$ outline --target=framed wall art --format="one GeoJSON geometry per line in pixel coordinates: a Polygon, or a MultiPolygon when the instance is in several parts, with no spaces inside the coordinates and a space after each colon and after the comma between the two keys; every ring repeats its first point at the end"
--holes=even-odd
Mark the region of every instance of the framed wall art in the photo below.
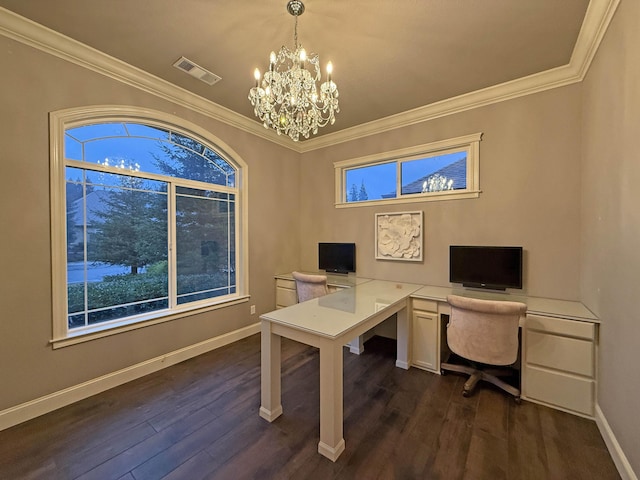
{"type": "Polygon", "coordinates": [[[408,212],[382,213],[375,214],[375,259],[407,261],[422,261],[423,257],[423,212],[420,211],[408,212]]]}

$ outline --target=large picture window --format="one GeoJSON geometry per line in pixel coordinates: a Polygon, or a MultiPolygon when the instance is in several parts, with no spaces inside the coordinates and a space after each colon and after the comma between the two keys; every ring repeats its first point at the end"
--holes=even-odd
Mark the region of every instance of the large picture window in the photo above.
{"type": "Polygon", "coordinates": [[[454,198],[470,198],[477,197],[479,193],[479,145],[481,133],[374,155],[334,163],[336,173],[336,206],[342,207],[399,202],[409,202],[439,200],[454,198]]]}
{"type": "Polygon", "coordinates": [[[163,114],[142,116],[132,110],[130,114],[103,112],[52,114],[52,138],[56,139],[52,148],[52,217],[54,268],[54,341],[118,328],[174,315],[184,311],[221,305],[238,300],[245,294],[241,238],[241,164],[200,133],[190,131],[178,121],[163,114]]]}

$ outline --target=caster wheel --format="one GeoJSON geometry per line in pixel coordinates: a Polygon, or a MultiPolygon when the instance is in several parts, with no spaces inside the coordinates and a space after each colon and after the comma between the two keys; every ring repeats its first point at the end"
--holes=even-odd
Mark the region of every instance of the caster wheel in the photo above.
{"type": "Polygon", "coordinates": [[[519,397],[515,397],[514,399],[516,404],[519,405],[521,404],[521,398],[519,397]]]}
{"type": "Polygon", "coordinates": [[[463,391],[462,393],[464,397],[468,397],[466,398],[470,397],[471,393],[467,391],[463,391]]]}

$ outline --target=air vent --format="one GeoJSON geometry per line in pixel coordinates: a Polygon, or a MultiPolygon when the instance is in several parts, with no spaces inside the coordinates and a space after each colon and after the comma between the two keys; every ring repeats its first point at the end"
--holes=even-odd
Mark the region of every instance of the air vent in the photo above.
{"type": "Polygon", "coordinates": [[[174,63],[173,66],[206,83],[209,85],[213,85],[222,79],[221,77],[201,67],[195,63],[183,56],[174,63]]]}

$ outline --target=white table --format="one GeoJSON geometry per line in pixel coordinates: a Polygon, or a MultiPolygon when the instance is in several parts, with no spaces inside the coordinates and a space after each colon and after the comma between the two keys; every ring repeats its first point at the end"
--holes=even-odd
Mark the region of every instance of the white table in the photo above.
{"type": "Polygon", "coordinates": [[[421,285],[377,280],[373,280],[363,284],[302,303],[261,315],[261,401],[260,416],[271,422],[283,413],[281,401],[281,336],[319,348],[320,354],[320,437],[318,452],[334,462],[346,448],[343,433],[343,346],[352,339],[364,333],[397,312],[397,367],[409,369],[409,324],[407,309],[410,295],[422,287],[421,285]]]}

